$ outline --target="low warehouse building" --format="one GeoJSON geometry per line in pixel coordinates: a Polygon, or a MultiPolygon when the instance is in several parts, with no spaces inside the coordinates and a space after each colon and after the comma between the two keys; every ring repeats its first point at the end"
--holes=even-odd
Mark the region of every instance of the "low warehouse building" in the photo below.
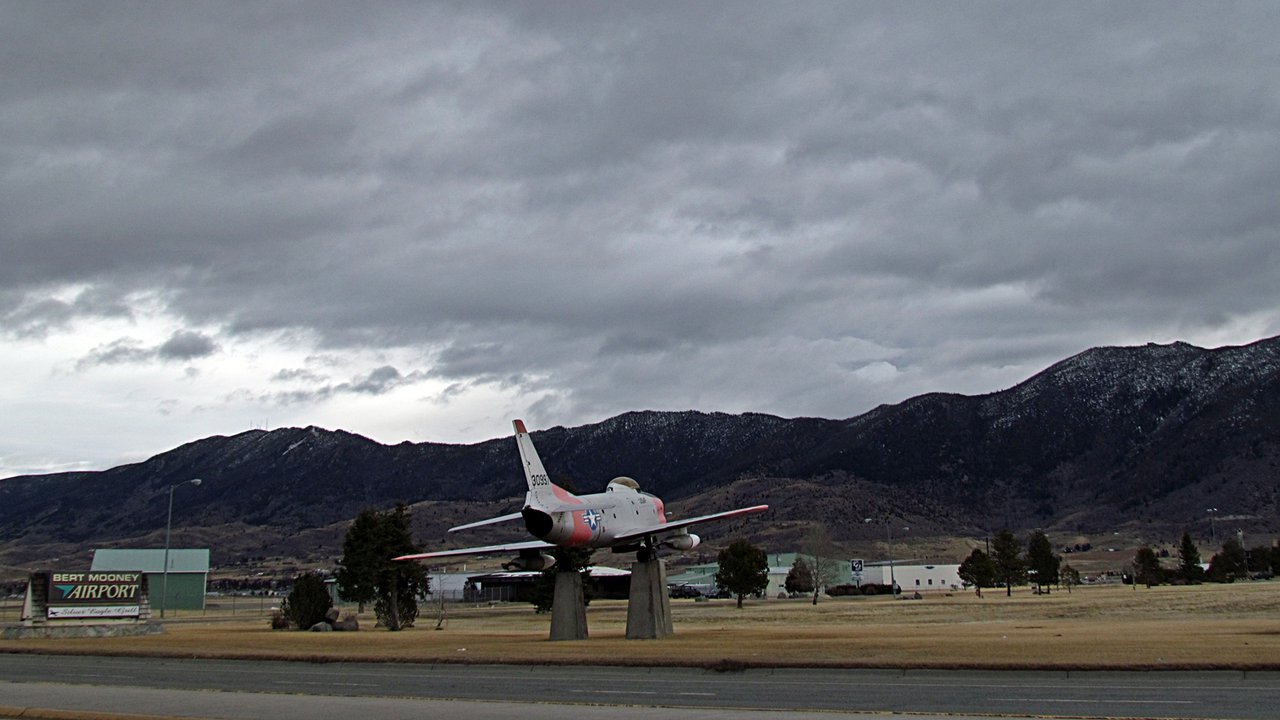
{"type": "MultiPolygon", "coordinates": [[[[463,598],[470,602],[528,602],[532,596],[533,584],[544,574],[537,571],[512,571],[468,576],[463,598]]],[[[630,586],[630,571],[600,566],[593,566],[588,569],[589,574],[588,591],[592,597],[603,599],[627,599],[630,586]]]]}
{"type": "Polygon", "coordinates": [[[161,607],[170,610],[203,610],[209,570],[210,549],[172,549],[168,550],[168,567],[167,579],[164,570],[166,550],[162,549],[103,549],[95,550],[91,568],[92,572],[139,571],[146,575],[151,609],[157,616],[161,607]],[[167,593],[165,598],[160,597],[167,584],[167,593]]]}
{"type": "Polygon", "coordinates": [[[959,564],[934,564],[904,563],[896,564],[891,568],[887,562],[865,563],[859,584],[889,585],[891,576],[903,593],[958,590],[964,586],[958,574],[959,564]]]}

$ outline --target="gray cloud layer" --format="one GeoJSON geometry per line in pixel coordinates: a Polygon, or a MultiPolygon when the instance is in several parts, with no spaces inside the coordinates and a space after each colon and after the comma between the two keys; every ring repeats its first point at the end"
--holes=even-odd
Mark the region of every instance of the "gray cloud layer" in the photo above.
{"type": "Polygon", "coordinates": [[[151,349],[120,342],[95,349],[91,362],[205,357],[227,339],[303,329],[329,351],[420,347],[423,366],[285,393],[249,387],[249,394],[282,403],[308,402],[339,392],[376,392],[423,377],[515,387],[546,395],[540,408],[553,423],[643,407],[751,410],[843,417],[926,390],[984,391],[1015,381],[1050,361],[1099,343],[1209,337],[1241,342],[1280,332],[1276,286],[1280,273],[1280,49],[1280,7],[1273,4],[898,5],[829,3],[488,4],[264,4],[246,5],[11,3],[0,11],[0,321],[10,334],[37,337],[74,319],[128,316],[133,293],[151,293],[191,326],[219,327],[225,338],[188,334],[151,349]],[[83,288],[70,301],[53,293],[69,285],[83,288]]]}
{"type": "Polygon", "coordinates": [[[135,338],[121,338],[93,349],[89,354],[77,362],[77,368],[82,370],[93,366],[129,363],[143,363],[155,360],[166,362],[186,362],[211,356],[219,350],[218,344],[211,338],[199,332],[182,330],[175,332],[164,342],[151,348],[135,338]]]}
{"type": "Polygon", "coordinates": [[[376,368],[366,374],[341,383],[325,383],[324,378],[308,371],[295,369],[282,370],[274,376],[274,380],[287,382],[302,381],[309,383],[305,389],[279,390],[266,393],[253,399],[258,401],[281,405],[319,402],[340,394],[351,394],[371,396],[383,395],[399,387],[423,380],[424,373],[417,371],[405,375],[393,366],[385,365],[376,368]]]}

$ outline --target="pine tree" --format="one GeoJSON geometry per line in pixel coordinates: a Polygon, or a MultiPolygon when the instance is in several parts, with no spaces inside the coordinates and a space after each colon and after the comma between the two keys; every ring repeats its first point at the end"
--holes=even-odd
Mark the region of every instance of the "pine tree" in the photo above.
{"type": "Polygon", "coordinates": [[[391,630],[399,630],[413,625],[418,613],[417,596],[428,591],[429,584],[424,567],[417,562],[393,561],[394,557],[421,552],[421,547],[412,541],[409,512],[403,503],[398,503],[395,509],[382,514],[379,537],[385,562],[378,574],[375,605],[375,613],[384,626],[391,630]]]}
{"type": "Polygon", "coordinates": [[[967,558],[963,561],[958,570],[958,574],[961,580],[974,587],[977,595],[981,598],[981,588],[986,587],[993,587],[996,583],[998,571],[994,562],[990,556],[981,549],[974,549],[967,558]]]}
{"type": "Polygon", "coordinates": [[[1134,560],[1135,572],[1134,580],[1135,584],[1140,582],[1149,587],[1159,584],[1162,578],[1162,571],[1159,560],[1153,549],[1148,546],[1143,546],[1136,552],[1134,560]]]}
{"type": "Polygon", "coordinates": [[[1012,595],[1011,589],[1014,584],[1020,584],[1026,579],[1026,567],[1023,561],[1021,548],[1017,540],[1009,530],[1005,529],[996,536],[992,543],[992,557],[997,571],[996,578],[999,583],[1005,586],[1007,597],[1012,595]]]}
{"type": "Polygon", "coordinates": [[[305,573],[296,577],[292,589],[281,605],[281,612],[293,626],[300,630],[306,630],[325,620],[326,614],[333,605],[331,596],[325,587],[323,579],[315,573],[305,573]]]}
{"type": "Polygon", "coordinates": [[[1032,533],[1028,541],[1027,560],[1027,566],[1034,575],[1038,591],[1047,593],[1050,586],[1059,583],[1059,572],[1062,558],[1054,553],[1052,545],[1043,531],[1036,530],[1032,533]]]}
{"type": "Polygon", "coordinates": [[[785,588],[788,593],[796,593],[807,594],[813,590],[812,574],[807,562],[802,555],[797,555],[789,571],[785,581],[785,588]]]}
{"type": "Polygon", "coordinates": [[[1207,574],[1210,579],[1216,582],[1232,582],[1236,579],[1247,577],[1247,563],[1244,548],[1237,539],[1231,538],[1224,543],[1220,552],[1214,555],[1210,562],[1210,566],[1207,574]]]}
{"type": "Polygon", "coordinates": [[[719,568],[715,576],[716,585],[736,595],[738,608],[742,607],[744,596],[763,592],[768,587],[768,562],[767,555],[744,539],[738,539],[718,554],[719,568]]]}
{"type": "Polygon", "coordinates": [[[362,612],[365,604],[372,602],[379,621],[389,629],[396,630],[412,626],[417,616],[417,597],[428,590],[428,580],[424,567],[415,562],[395,562],[394,557],[421,552],[421,547],[412,541],[408,509],[402,504],[397,504],[395,509],[384,512],[368,509],[362,511],[353,523],[344,540],[344,551],[336,576],[340,595],[347,600],[358,602],[362,612]]]}
{"type": "Polygon", "coordinates": [[[382,514],[370,508],[366,508],[359,513],[346,534],[343,544],[343,555],[339,562],[335,576],[340,597],[346,601],[358,603],[359,612],[363,612],[366,604],[374,602],[377,596],[377,583],[379,570],[388,558],[380,545],[379,536],[381,530],[382,514]]]}
{"type": "Polygon", "coordinates": [[[1198,584],[1202,580],[1204,573],[1201,563],[1201,558],[1197,547],[1188,532],[1184,532],[1181,541],[1179,551],[1179,574],[1187,584],[1198,584]]]}
{"type": "Polygon", "coordinates": [[[1249,573],[1269,573],[1271,569],[1270,547],[1261,545],[1247,550],[1247,564],[1249,573]]]}

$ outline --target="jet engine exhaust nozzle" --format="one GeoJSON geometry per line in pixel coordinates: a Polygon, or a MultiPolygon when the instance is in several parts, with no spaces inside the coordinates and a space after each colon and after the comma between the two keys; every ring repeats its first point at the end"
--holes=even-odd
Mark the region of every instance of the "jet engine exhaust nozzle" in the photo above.
{"type": "Polygon", "coordinates": [[[554,528],[554,520],[550,514],[532,507],[525,507],[521,512],[526,528],[530,534],[539,539],[544,539],[551,533],[554,528]]]}

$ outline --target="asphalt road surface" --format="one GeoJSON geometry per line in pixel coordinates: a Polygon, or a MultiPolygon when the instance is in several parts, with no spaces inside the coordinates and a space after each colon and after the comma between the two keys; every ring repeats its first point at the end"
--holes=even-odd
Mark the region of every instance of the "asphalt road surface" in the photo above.
{"type": "Polygon", "coordinates": [[[1280,718],[1280,672],[1053,672],[833,670],[753,670],[726,673],[678,668],[653,668],[268,662],[0,654],[0,706],[282,720],[292,718],[357,717],[361,720],[422,716],[444,701],[450,717],[645,718],[675,717],[740,718],[743,710],[760,711],[760,718],[800,717],[811,711],[860,713],[937,715],[958,714],[981,717],[1229,718],[1280,718]]]}

